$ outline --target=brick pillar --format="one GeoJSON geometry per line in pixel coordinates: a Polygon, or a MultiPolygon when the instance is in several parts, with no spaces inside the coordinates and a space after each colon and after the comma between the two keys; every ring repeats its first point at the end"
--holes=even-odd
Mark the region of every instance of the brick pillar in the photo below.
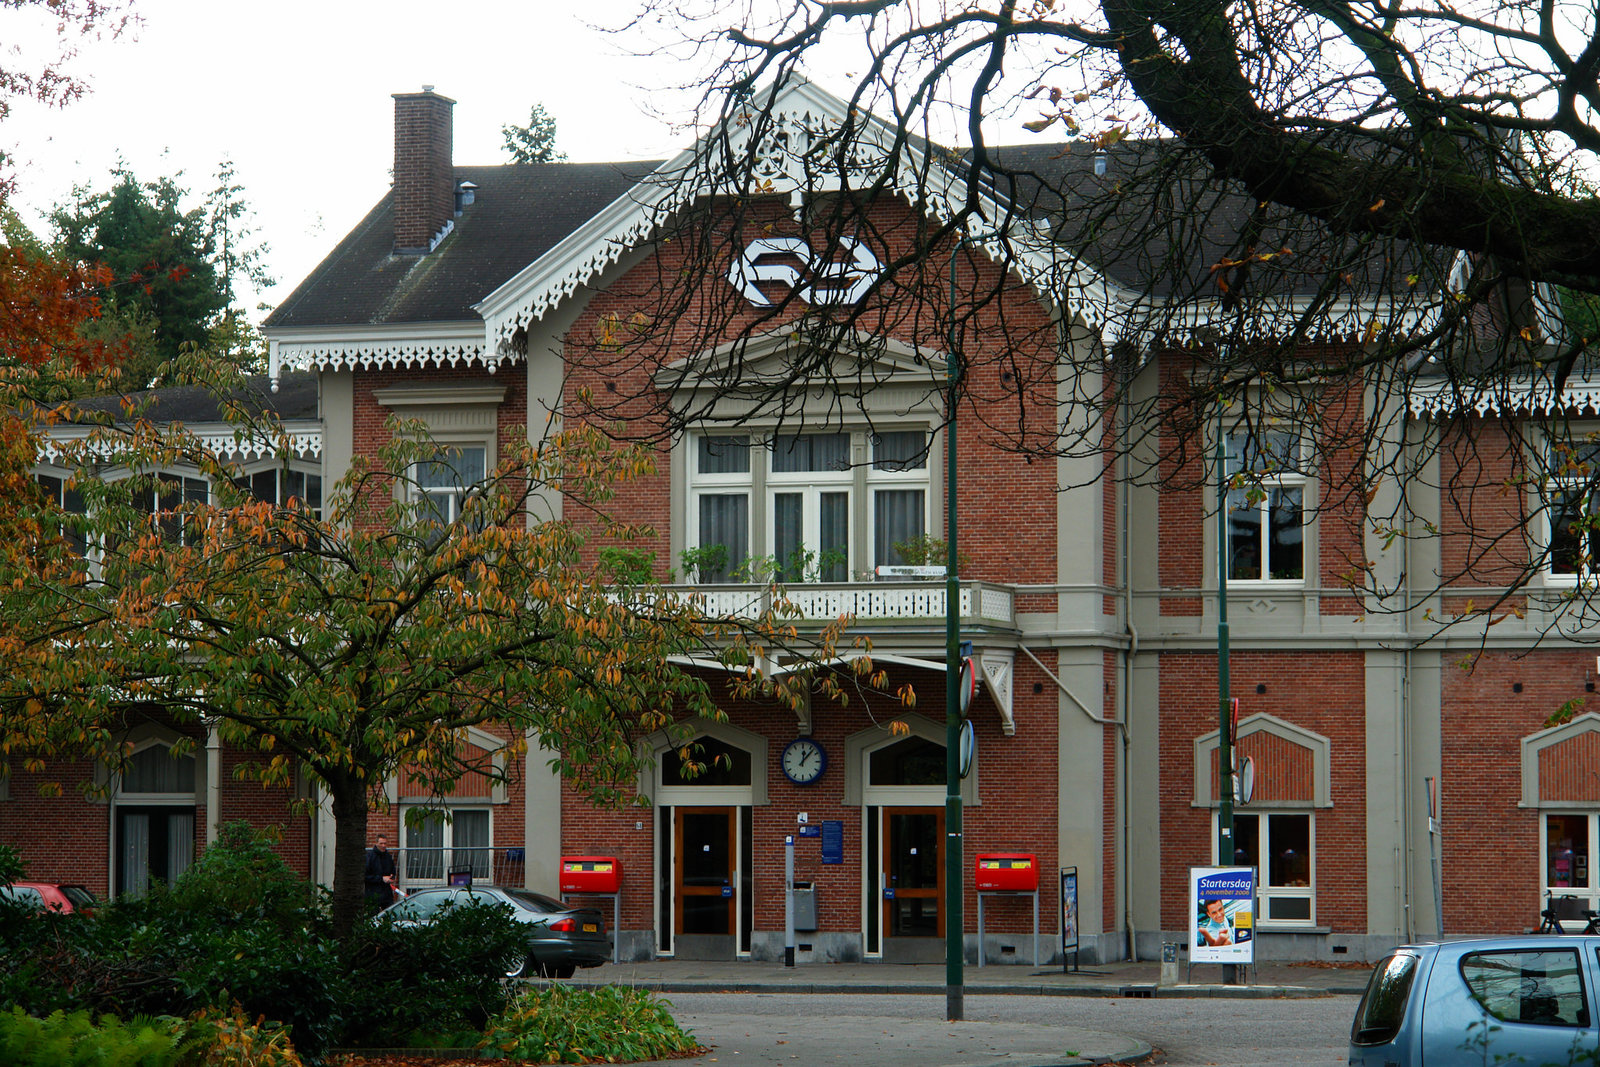
{"type": "Polygon", "coordinates": [[[453,132],[453,108],[455,101],[433,92],[429,85],[422,92],[395,94],[395,128],[392,205],[395,228],[394,243],[395,252],[415,254],[427,252],[433,239],[453,217],[454,195],[452,150],[453,132]]]}

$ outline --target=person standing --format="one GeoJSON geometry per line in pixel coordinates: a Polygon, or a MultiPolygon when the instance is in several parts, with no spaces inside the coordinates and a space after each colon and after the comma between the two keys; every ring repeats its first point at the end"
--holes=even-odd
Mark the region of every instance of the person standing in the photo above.
{"type": "Polygon", "coordinates": [[[365,867],[365,897],[380,908],[386,907],[393,903],[396,868],[393,855],[388,851],[386,835],[378,834],[374,848],[367,850],[365,867]]]}

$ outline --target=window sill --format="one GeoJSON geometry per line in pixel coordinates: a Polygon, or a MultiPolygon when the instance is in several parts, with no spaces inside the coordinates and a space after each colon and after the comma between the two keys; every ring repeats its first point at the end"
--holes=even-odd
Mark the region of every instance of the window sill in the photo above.
{"type": "Polygon", "coordinates": [[[1259,934],[1297,934],[1328,935],[1332,933],[1332,928],[1328,926],[1306,926],[1277,923],[1273,924],[1257,923],[1254,930],[1259,934]]]}

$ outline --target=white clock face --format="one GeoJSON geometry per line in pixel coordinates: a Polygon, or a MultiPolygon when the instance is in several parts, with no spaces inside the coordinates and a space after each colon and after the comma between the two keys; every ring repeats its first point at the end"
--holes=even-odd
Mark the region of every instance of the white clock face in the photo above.
{"type": "Polygon", "coordinates": [[[816,742],[805,737],[791,742],[784,751],[782,758],[782,768],[789,779],[797,783],[804,784],[816,780],[821,774],[825,766],[825,757],[822,747],[816,742]]]}

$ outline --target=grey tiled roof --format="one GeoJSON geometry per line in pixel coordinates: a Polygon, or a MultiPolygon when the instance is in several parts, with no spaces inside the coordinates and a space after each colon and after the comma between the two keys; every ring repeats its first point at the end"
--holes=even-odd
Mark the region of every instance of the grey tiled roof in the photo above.
{"type": "Polygon", "coordinates": [[[471,308],[655,169],[658,162],[577,164],[566,163],[455,167],[455,182],[470,181],[477,185],[475,201],[455,220],[455,229],[432,254],[394,256],[391,197],[387,194],[265,321],[264,328],[376,325],[479,320],[471,308]]]}
{"type": "MultiPolygon", "coordinates": [[[[246,379],[239,397],[249,409],[260,412],[275,412],[280,420],[286,422],[315,420],[318,416],[318,376],[311,372],[286,372],[281,376],[279,392],[271,393],[269,378],[265,375],[253,375],[246,379]]],[[[148,401],[150,405],[140,413],[158,423],[179,422],[191,425],[223,422],[221,407],[213,392],[197,386],[173,386],[130,394],[133,401],[141,406],[148,401]]],[[[77,405],[87,411],[118,412],[123,411],[122,396],[105,396],[82,400],[77,405]]]]}

